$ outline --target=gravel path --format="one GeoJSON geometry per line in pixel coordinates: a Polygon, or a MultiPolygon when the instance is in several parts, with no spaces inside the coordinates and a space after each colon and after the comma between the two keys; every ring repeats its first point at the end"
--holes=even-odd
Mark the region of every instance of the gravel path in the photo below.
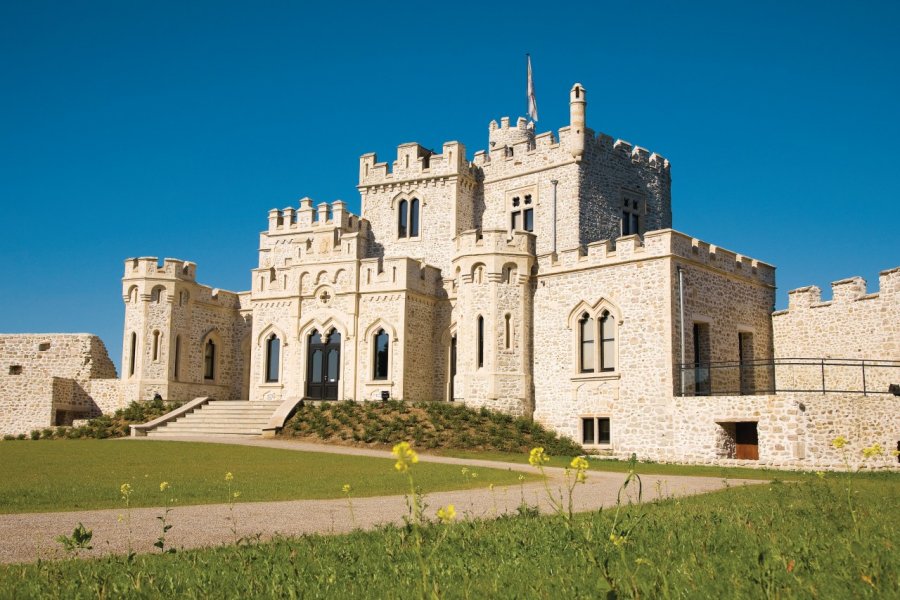
{"type": "MultiPolygon", "coordinates": [[[[35,513],[0,515],[0,564],[63,558],[64,554],[55,538],[61,534],[69,534],[78,521],[93,532],[93,550],[81,553],[84,557],[127,552],[130,546],[136,552],[155,552],[153,545],[160,533],[159,508],[141,508],[130,511],[130,526],[123,518],[123,509],[52,513],[35,513]]],[[[356,528],[371,529],[385,523],[401,523],[408,511],[405,496],[353,498],[354,522],[346,499],[235,503],[233,514],[238,536],[269,538],[276,535],[327,534],[349,532],[356,528]]],[[[432,518],[439,507],[453,504],[461,518],[488,518],[515,510],[522,499],[546,512],[550,509],[544,482],[515,486],[430,493],[426,495],[427,516],[432,518]]],[[[169,522],[174,525],[167,537],[167,545],[177,548],[193,548],[233,543],[232,510],[227,504],[206,505],[177,507],[169,514],[169,522]]],[[[643,475],[644,501],[664,496],[683,496],[721,489],[725,484],[720,478],[643,475]]],[[[615,504],[617,493],[624,479],[624,474],[589,471],[586,483],[575,488],[575,511],[590,511],[615,504]]],[[[274,440],[184,437],[177,440],[229,443],[304,451],[326,452],[391,458],[387,451],[274,440]]],[[[529,465],[421,455],[419,460],[486,468],[490,467],[535,472],[529,465]]],[[[549,488],[555,492],[562,487],[563,469],[547,468],[549,488]]],[[[729,480],[730,486],[762,482],[745,480],[729,480]]],[[[142,439],[128,439],[112,443],[142,443],[142,439]]]]}

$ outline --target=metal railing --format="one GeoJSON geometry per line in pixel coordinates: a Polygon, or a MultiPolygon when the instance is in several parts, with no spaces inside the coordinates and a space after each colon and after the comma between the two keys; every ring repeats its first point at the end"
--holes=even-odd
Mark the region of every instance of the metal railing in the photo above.
{"type": "Polygon", "coordinates": [[[833,393],[893,394],[891,386],[900,383],[900,361],[820,358],[777,358],[764,360],[728,361],[675,364],[675,395],[685,396],[775,394],[782,392],[833,393]]]}

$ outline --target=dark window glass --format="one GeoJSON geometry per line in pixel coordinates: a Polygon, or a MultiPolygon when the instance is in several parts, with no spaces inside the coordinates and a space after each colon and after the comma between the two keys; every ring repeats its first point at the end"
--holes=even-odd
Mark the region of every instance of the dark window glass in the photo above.
{"type": "Polygon", "coordinates": [[[610,418],[597,418],[598,430],[598,444],[609,444],[611,439],[610,432],[610,418]]]}
{"type": "Polygon", "coordinates": [[[320,344],[322,343],[321,336],[318,332],[317,330],[313,330],[311,334],[310,335],[310,341],[309,339],[310,344],[320,344]]]}
{"type": "Polygon", "coordinates": [[[179,378],[180,370],[180,346],[181,344],[180,340],[180,336],[176,336],[175,344],[174,357],[174,377],[176,380],[179,378]]]}
{"type": "Polygon", "coordinates": [[[524,199],[524,203],[529,206],[532,202],[532,196],[530,195],[525,195],[524,199]]]}
{"type": "Polygon", "coordinates": [[[338,380],[339,358],[339,350],[335,348],[331,348],[328,353],[327,373],[328,383],[333,383],[338,380]]]}
{"type": "Polygon", "coordinates": [[[520,204],[520,198],[518,197],[514,197],[512,200],[512,206],[514,207],[518,207],[520,204]]]}
{"type": "Polygon", "coordinates": [[[601,346],[601,371],[611,371],[615,370],[615,324],[614,317],[607,312],[604,312],[600,320],[601,346]]]}
{"type": "Polygon", "coordinates": [[[402,200],[399,204],[398,219],[398,237],[402,238],[407,237],[408,204],[406,200],[402,200]]]}
{"type": "Polygon", "coordinates": [[[524,212],[524,229],[527,231],[532,232],[534,228],[533,219],[533,209],[526,209],[524,212]]]}
{"type": "Polygon", "coordinates": [[[505,349],[510,349],[511,345],[511,318],[510,314],[505,314],[505,349]]]}
{"type": "Polygon", "coordinates": [[[634,212],[631,216],[631,233],[634,234],[640,233],[639,224],[639,215],[634,212]]]}
{"type": "Polygon", "coordinates": [[[388,365],[389,335],[383,330],[379,330],[375,337],[374,379],[379,380],[386,380],[388,377],[388,365]]]}
{"type": "Polygon", "coordinates": [[[409,233],[410,237],[417,237],[419,234],[419,208],[420,204],[418,199],[412,199],[410,206],[410,216],[409,233]]]}
{"type": "Polygon", "coordinates": [[[312,383],[322,383],[322,373],[323,351],[322,349],[314,349],[312,356],[312,383]]]}
{"type": "Polygon", "coordinates": [[[209,380],[213,380],[215,377],[215,354],[216,350],[214,342],[212,340],[208,340],[205,348],[204,363],[204,379],[209,380]]]}
{"type": "Polygon", "coordinates": [[[630,213],[627,211],[623,211],[622,216],[622,235],[629,235],[632,233],[630,229],[631,223],[629,217],[630,213]]]}
{"type": "Polygon", "coordinates": [[[131,334],[130,354],[129,371],[129,375],[134,375],[135,371],[136,357],[136,344],[137,338],[136,333],[131,334]]]}
{"type": "Polygon", "coordinates": [[[481,369],[484,365],[484,318],[479,315],[477,322],[477,367],[481,369]]]}
{"type": "Polygon", "coordinates": [[[591,418],[582,418],[582,444],[595,444],[595,432],[594,430],[595,420],[592,416],[591,418]]]}
{"type": "Polygon", "coordinates": [[[276,335],[271,335],[267,341],[266,382],[277,382],[279,378],[280,345],[280,341],[276,335]]]}
{"type": "Polygon", "coordinates": [[[579,330],[580,340],[580,363],[579,368],[580,372],[587,373],[594,372],[595,368],[594,351],[595,334],[594,331],[594,320],[585,313],[579,322],[580,324],[579,330]]]}

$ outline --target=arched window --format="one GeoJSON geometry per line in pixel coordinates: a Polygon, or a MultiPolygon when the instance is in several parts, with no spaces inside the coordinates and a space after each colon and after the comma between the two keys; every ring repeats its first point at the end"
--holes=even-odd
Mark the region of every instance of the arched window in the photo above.
{"type": "Polygon", "coordinates": [[[477,320],[477,368],[482,368],[484,365],[484,318],[480,315],[477,320]]]}
{"type": "Polygon", "coordinates": [[[136,358],[137,340],[137,336],[134,332],[131,334],[130,345],[129,370],[129,376],[133,376],[135,373],[136,358]]]}
{"type": "Polygon", "coordinates": [[[131,286],[128,293],[129,302],[134,303],[138,302],[138,286],[131,286]]]}
{"type": "Polygon", "coordinates": [[[594,319],[590,317],[587,313],[584,313],[579,321],[579,336],[580,348],[579,371],[583,373],[591,373],[595,371],[595,362],[594,358],[595,350],[595,335],[594,331],[595,325],[594,319]]]}
{"type": "Polygon", "coordinates": [[[419,208],[420,204],[419,199],[413,198],[410,203],[410,210],[409,233],[409,237],[419,237],[419,208]]]}
{"type": "Polygon", "coordinates": [[[159,358],[160,332],[157,330],[153,332],[152,347],[152,360],[157,362],[159,358]]]}
{"type": "Polygon", "coordinates": [[[505,323],[505,329],[504,327],[505,335],[505,342],[504,346],[507,350],[511,348],[511,336],[512,338],[511,329],[511,316],[508,312],[504,317],[505,323]]]}
{"type": "Polygon", "coordinates": [[[266,375],[265,380],[267,383],[278,382],[279,378],[280,356],[280,339],[273,333],[266,339],[266,375]]]}
{"type": "Polygon", "coordinates": [[[383,329],[379,329],[374,338],[374,359],[373,380],[386,380],[388,376],[389,337],[388,333],[383,329]]]}
{"type": "Polygon", "coordinates": [[[601,316],[600,321],[600,363],[601,371],[615,371],[615,319],[608,311],[604,311],[601,316]]]}
{"type": "Polygon", "coordinates": [[[204,380],[214,380],[215,376],[216,346],[212,339],[209,339],[205,345],[204,360],[204,380]]]}
{"type": "Polygon", "coordinates": [[[180,369],[180,352],[181,340],[180,335],[177,335],[175,340],[174,357],[174,377],[176,380],[179,379],[180,369]]]}
{"type": "Polygon", "coordinates": [[[399,204],[398,217],[398,237],[403,238],[407,237],[408,204],[407,200],[401,200],[399,204]]]}

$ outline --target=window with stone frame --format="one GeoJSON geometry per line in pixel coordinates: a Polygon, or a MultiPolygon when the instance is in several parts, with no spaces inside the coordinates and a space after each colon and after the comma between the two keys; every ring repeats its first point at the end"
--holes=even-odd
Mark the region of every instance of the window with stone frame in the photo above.
{"type": "Polygon", "coordinates": [[[420,236],[420,201],[417,197],[409,200],[403,199],[398,204],[398,225],[397,234],[398,238],[416,238],[420,236]]]}
{"type": "Polygon", "coordinates": [[[633,194],[624,193],[622,199],[622,204],[620,225],[621,235],[644,234],[643,202],[642,199],[633,194]]]}
{"type": "Polygon", "coordinates": [[[373,380],[387,380],[389,372],[389,334],[383,329],[379,329],[376,333],[373,340],[374,342],[373,348],[374,352],[373,359],[373,380]]]}
{"type": "Polygon", "coordinates": [[[266,340],[266,364],[265,379],[266,383],[276,383],[279,381],[280,367],[280,356],[281,344],[280,340],[276,334],[272,333],[266,340]]]}
{"type": "Polygon", "coordinates": [[[593,416],[585,416],[580,418],[581,443],[586,446],[607,445],[611,444],[611,421],[609,417],[593,416]]]}
{"type": "Polygon", "coordinates": [[[512,205],[512,209],[510,213],[510,231],[524,231],[533,232],[534,228],[534,211],[533,198],[531,194],[515,195],[511,201],[512,205]]]}
{"type": "Polygon", "coordinates": [[[208,339],[205,345],[204,356],[204,380],[214,380],[216,372],[216,345],[212,339],[208,339]]]}
{"type": "Polygon", "coordinates": [[[607,310],[602,310],[596,317],[587,311],[583,312],[578,321],[578,373],[612,372],[616,371],[617,357],[616,332],[616,317],[607,310]]]}

